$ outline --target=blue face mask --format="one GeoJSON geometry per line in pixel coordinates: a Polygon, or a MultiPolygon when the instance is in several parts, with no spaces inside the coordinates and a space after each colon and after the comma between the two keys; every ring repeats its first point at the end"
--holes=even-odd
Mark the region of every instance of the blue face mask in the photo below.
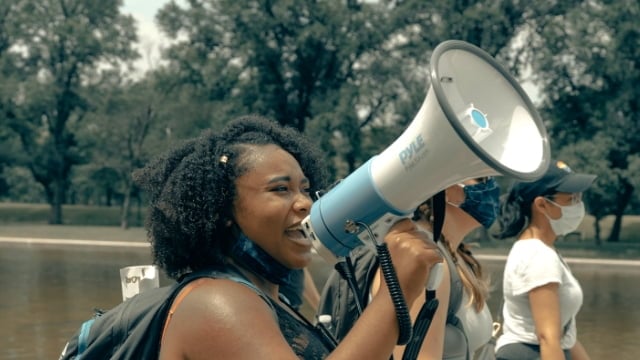
{"type": "Polygon", "coordinates": [[[490,178],[485,181],[477,184],[464,186],[465,200],[458,206],[471,216],[483,226],[488,229],[497,218],[500,208],[499,198],[500,194],[500,188],[494,178],[490,178]]]}
{"type": "Polygon", "coordinates": [[[233,259],[242,264],[250,271],[266,279],[272,283],[280,285],[290,282],[290,275],[292,270],[286,267],[281,264],[265,251],[241,232],[239,233],[231,248],[231,255],[233,259]]]}

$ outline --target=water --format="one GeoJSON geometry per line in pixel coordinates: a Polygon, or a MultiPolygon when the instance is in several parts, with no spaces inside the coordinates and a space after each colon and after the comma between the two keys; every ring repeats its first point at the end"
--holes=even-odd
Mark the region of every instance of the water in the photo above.
{"type": "MultiPolygon", "coordinates": [[[[0,300],[0,317],[2,324],[0,331],[0,359],[56,359],[66,341],[91,314],[94,307],[110,309],[122,300],[119,278],[119,269],[124,266],[150,263],[149,248],[111,248],[84,246],[79,247],[42,245],[0,244],[0,285],[3,290],[0,300]]],[[[619,360],[636,359],[640,346],[636,345],[640,334],[640,310],[636,307],[640,302],[640,289],[637,285],[640,267],[628,266],[611,266],[570,264],[583,287],[585,295],[585,301],[577,322],[580,339],[593,359],[613,358],[619,360]]],[[[322,260],[316,259],[311,268],[319,284],[326,279],[328,267],[322,260]]],[[[503,262],[485,262],[499,290],[503,262]]],[[[497,292],[489,302],[494,314],[499,304],[500,296],[497,292]]],[[[170,282],[162,275],[159,283],[164,286],[170,282]]]]}

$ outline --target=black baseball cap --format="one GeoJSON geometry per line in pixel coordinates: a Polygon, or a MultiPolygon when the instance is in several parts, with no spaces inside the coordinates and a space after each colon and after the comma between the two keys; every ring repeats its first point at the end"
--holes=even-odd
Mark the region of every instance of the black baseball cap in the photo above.
{"type": "Polygon", "coordinates": [[[590,174],[575,173],[571,169],[565,162],[558,160],[552,160],[547,171],[542,177],[535,181],[531,182],[515,182],[511,191],[516,198],[526,203],[532,202],[535,197],[549,195],[560,192],[567,193],[578,193],[583,192],[589,188],[597,176],[590,174]]]}

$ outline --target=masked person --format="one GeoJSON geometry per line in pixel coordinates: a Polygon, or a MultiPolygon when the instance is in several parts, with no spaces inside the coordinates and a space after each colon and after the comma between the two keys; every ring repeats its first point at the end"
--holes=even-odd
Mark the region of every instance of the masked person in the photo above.
{"type": "Polygon", "coordinates": [[[506,261],[503,278],[503,334],[497,339],[496,354],[498,359],[566,359],[581,360],[590,358],[578,338],[575,318],[583,302],[583,293],[580,285],[555,247],[555,243],[559,236],[566,235],[576,230],[584,218],[585,209],[581,194],[590,187],[596,175],[574,173],[563,161],[552,161],[546,173],[535,182],[515,182],[505,199],[499,221],[501,238],[517,236],[506,261]]]}
{"type": "MultiPolygon", "coordinates": [[[[422,343],[415,345],[419,351],[415,354],[418,359],[471,359],[476,351],[491,340],[493,319],[486,303],[489,291],[488,279],[483,272],[481,264],[474,258],[468,245],[463,243],[463,239],[473,230],[483,226],[489,229],[498,215],[500,190],[494,178],[478,178],[448,187],[445,191],[444,218],[438,246],[445,259],[442,279],[436,290],[435,295],[439,303],[422,343]]],[[[333,331],[339,339],[348,332],[352,323],[344,319],[353,319],[351,303],[336,305],[336,298],[353,298],[335,270],[330,276],[323,290],[319,314],[330,314],[334,320],[333,331]]],[[[381,278],[373,251],[360,248],[353,252],[352,258],[358,275],[358,283],[362,284],[368,294],[365,299],[376,294],[381,286],[381,278]]],[[[413,218],[419,228],[431,234],[433,227],[434,216],[443,216],[434,213],[434,199],[428,199],[416,209],[413,218]]],[[[425,291],[410,309],[412,320],[415,324],[419,312],[427,300],[425,291]]],[[[394,358],[405,358],[406,346],[397,346],[394,352],[394,358]]]]}
{"type": "MultiPolygon", "coordinates": [[[[472,231],[482,226],[488,229],[493,223],[498,215],[500,190],[495,179],[490,177],[474,179],[450,187],[445,190],[445,213],[441,236],[437,242],[445,258],[443,278],[435,293],[439,304],[417,357],[417,359],[471,359],[476,351],[491,339],[493,321],[486,301],[489,294],[488,279],[482,271],[482,266],[472,254],[469,246],[462,241],[472,231]],[[453,303],[449,300],[455,297],[462,300],[453,303]],[[456,321],[448,320],[454,314],[456,321]]],[[[428,202],[424,202],[416,211],[414,217],[419,227],[431,231],[434,214],[428,202]]],[[[412,306],[412,316],[416,317],[426,299],[425,292],[412,306]]],[[[405,352],[405,346],[398,346],[394,355],[398,358],[405,352]]]]}
{"type": "MultiPolygon", "coordinates": [[[[170,278],[179,279],[192,272],[215,269],[220,278],[201,278],[186,285],[173,302],[161,338],[159,358],[164,359],[328,359],[388,359],[400,334],[394,303],[385,284],[345,340],[336,345],[329,340],[301,314],[278,296],[280,286],[287,283],[292,271],[305,268],[312,260],[311,242],[301,233],[301,223],[309,214],[312,204],[310,193],[321,189],[325,183],[322,157],[301,133],[258,116],[235,119],[220,131],[208,131],[198,138],[188,141],[156,159],[134,174],[134,179],[150,196],[150,207],[146,224],[155,262],[170,278]]],[[[394,225],[384,238],[391,257],[397,264],[397,280],[408,306],[419,296],[432,265],[442,261],[435,245],[407,219],[394,225]]]]}

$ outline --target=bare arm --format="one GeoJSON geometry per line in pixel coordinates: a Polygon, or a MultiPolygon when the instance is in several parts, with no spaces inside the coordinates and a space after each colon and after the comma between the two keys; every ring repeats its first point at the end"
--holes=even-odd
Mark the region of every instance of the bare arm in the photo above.
{"type": "Polygon", "coordinates": [[[531,306],[531,310],[537,335],[540,345],[541,360],[561,360],[565,359],[560,343],[562,332],[560,321],[560,310],[558,292],[558,283],[551,283],[532,289],[529,293],[529,298],[531,306]]]}
{"type": "MultiPolygon", "coordinates": [[[[268,305],[253,291],[247,287],[229,280],[217,279],[208,279],[208,283],[200,286],[187,295],[174,314],[166,332],[159,359],[209,359],[214,353],[216,358],[249,359],[298,359],[281,332],[277,321],[268,305]]],[[[383,280],[379,293],[371,302],[353,328],[328,359],[351,359],[358,358],[387,360],[394,349],[399,333],[395,310],[386,285],[383,280]]],[[[409,306],[421,293],[432,265],[442,260],[434,244],[428,243],[423,235],[416,233],[411,222],[404,222],[393,227],[385,239],[392,257],[401,289],[409,306]]]]}
{"type": "MultiPolygon", "coordinates": [[[[384,278],[380,277],[378,290],[372,301],[351,330],[329,358],[334,359],[388,359],[395,347],[399,333],[398,323],[393,305],[384,278]],[[381,350],[386,348],[390,346],[387,351],[381,350]]],[[[412,222],[406,220],[401,223],[395,225],[385,238],[387,243],[402,291],[410,309],[414,300],[424,293],[424,287],[432,265],[443,261],[435,244],[422,232],[418,231],[412,222]]]]}
{"type": "Polygon", "coordinates": [[[590,358],[586,350],[580,341],[576,341],[576,343],[571,349],[571,356],[572,360],[590,360],[590,358]]]}
{"type": "Polygon", "coordinates": [[[184,299],[173,315],[166,332],[161,348],[160,359],[209,359],[214,353],[216,358],[229,359],[292,359],[296,358],[283,336],[271,309],[255,292],[246,286],[227,279],[206,279],[206,283],[191,291],[184,299]]]}
{"type": "MultiPolygon", "coordinates": [[[[436,297],[439,302],[439,304],[423,342],[417,360],[438,360],[442,359],[444,348],[444,344],[445,330],[448,308],[450,293],[450,276],[448,264],[444,261],[443,272],[443,277],[436,291],[436,297]]],[[[419,312],[426,300],[425,292],[423,291],[420,297],[416,300],[411,308],[411,313],[412,321],[415,322],[419,312]]],[[[400,359],[404,353],[406,346],[396,346],[394,353],[394,357],[400,359]]]]}

